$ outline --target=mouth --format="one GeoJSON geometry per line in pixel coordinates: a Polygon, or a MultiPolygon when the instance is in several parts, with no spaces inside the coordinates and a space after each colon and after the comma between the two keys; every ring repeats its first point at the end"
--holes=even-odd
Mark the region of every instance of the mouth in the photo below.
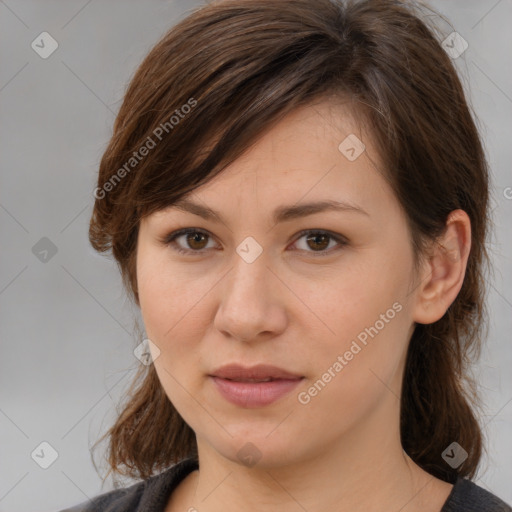
{"type": "Polygon", "coordinates": [[[227,365],[213,372],[209,377],[215,385],[216,389],[225,400],[239,407],[250,408],[255,408],[267,406],[291,392],[305,377],[293,373],[274,366],[260,365],[248,368],[238,365],[227,365]]]}
{"type": "Polygon", "coordinates": [[[209,377],[213,382],[218,393],[227,401],[239,407],[246,408],[260,408],[271,404],[288,394],[300,384],[304,378],[288,379],[277,379],[254,381],[256,380],[248,381],[226,379],[218,377],[209,377]]]}
{"type": "MultiPolygon", "coordinates": [[[[235,379],[224,378],[224,380],[235,382],[258,383],[269,382],[271,382],[281,380],[297,380],[301,378],[293,379],[283,379],[275,378],[267,377],[269,378],[261,379],[245,379],[241,378],[235,379]]],[[[223,377],[218,377],[221,378],[223,377]]]]}
{"type": "Polygon", "coordinates": [[[210,376],[238,382],[269,382],[279,380],[299,380],[303,378],[303,376],[297,374],[272,365],[258,365],[250,367],[245,367],[238,364],[228,364],[212,372],[210,376]]]}

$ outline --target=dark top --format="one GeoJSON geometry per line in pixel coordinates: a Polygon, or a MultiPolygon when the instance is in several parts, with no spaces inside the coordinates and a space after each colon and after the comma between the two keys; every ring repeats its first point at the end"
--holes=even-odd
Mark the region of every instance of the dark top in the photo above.
{"type": "MultiPolygon", "coordinates": [[[[161,473],[123,489],[117,489],[100,495],[88,501],[58,512],[163,512],[172,492],[183,479],[191,472],[198,469],[198,463],[196,459],[190,458],[182,461],[161,473]]],[[[512,512],[512,508],[498,497],[467,479],[459,477],[440,512],[512,512]]]]}

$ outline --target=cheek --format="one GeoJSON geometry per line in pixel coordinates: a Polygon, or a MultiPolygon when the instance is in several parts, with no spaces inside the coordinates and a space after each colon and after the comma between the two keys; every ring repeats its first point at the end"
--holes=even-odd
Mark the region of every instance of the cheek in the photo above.
{"type": "MultiPolygon", "coordinates": [[[[366,312],[363,317],[348,316],[341,317],[338,324],[339,332],[337,337],[331,336],[331,343],[318,344],[319,348],[311,353],[312,367],[316,370],[302,390],[301,403],[308,402],[303,411],[310,418],[318,418],[318,423],[337,425],[336,431],[348,429],[363,417],[383,404],[399,405],[399,377],[400,363],[407,345],[402,309],[383,327],[379,322],[375,328],[375,319],[366,312]]],[[[386,310],[376,310],[385,314],[386,310]]]]}
{"type": "Polygon", "coordinates": [[[203,326],[208,316],[207,309],[207,292],[211,285],[200,276],[193,277],[173,270],[168,263],[159,261],[157,254],[153,259],[149,253],[147,257],[141,258],[138,269],[138,286],[141,312],[148,337],[157,344],[164,356],[171,354],[176,356],[187,351],[201,339],[203,326]]]}
{"type": "Polygon", "coordinates": [[[179,286],[172,281],[170,273],[157,254],[153,254],[149,251],[142,251],[138,253],[137,268],[137,282],[141,312],[149,339],[154,340],[160,346],[166,332],[172,328],[180,308],[180,302],[178,298],[180,294],[179,286]]]}
{"type": "Polygon", "coordinates": [[[377,379],[372,370],[386,381],[391,379],[406,347],[409,322],[404,295],[407,283],[396,269],[385,271],[386,262],[376,257],[374,262],[366,260],[364,271],[353,266],[350,271],[333,278],[324,288],[322,293],[310,289],[308,304],[313,311],[318,314],[322,322],[311,316],[311,321],[320,326],[312,355],[315,362],[315,368],[321,375],[336,363],[338,356],[344,358],[343,369],[337,375],[342,373],[352,375],[339,385],[353,390],[366,385],[363,381],[368,378],[377,379]]]}

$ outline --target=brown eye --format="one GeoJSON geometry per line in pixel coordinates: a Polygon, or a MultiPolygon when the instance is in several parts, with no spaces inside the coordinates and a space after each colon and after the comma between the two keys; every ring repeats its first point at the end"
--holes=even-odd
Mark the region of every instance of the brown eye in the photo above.
{"type": "Polygon", "coordinates": [[[194,254],[195,253],[200,254],[207,248],[206,245],[209,239],[209,234],[197,229],[187,228],[172,233],[164,239],[164,244],[172,246],[178,253],[194,254]],[[184,242],[178,244],[177,242],[179,238],[183,238],[184,242]]]}
{"type": "Polygon", "coordinates": [[[329,244],[330,236],[325,234],[312,234],[307,237],[307,242],[310,248],[314,250],[322,250],[326,248],[329,244]]]}
{"type": "Polygon", "coordinates": [[[332,252],[331,248],[338,249],[334,248],[337,244],[339,249],[348,244],[348,240],[340,235],[336,235],[325,231],[317,230],[306,230],[299,233],[299,237],[294,245],[299,245],[299,249],[302,251],[308,252],[316,256],[321,256],[330,254],[332,252]],[[301,239],[305,240],[305,244],[298,244],[301,239]],[[330,243],[335,242],[334,245],[330,243]]]}
{"type": "Polygon", "coordinates": [[[195,250],[199,250],[204,249],[204,241],[207,236],[205,233],[199,232],[191,232],[186,234],[185,239],[187,243],[191,248],[195,250]]]}

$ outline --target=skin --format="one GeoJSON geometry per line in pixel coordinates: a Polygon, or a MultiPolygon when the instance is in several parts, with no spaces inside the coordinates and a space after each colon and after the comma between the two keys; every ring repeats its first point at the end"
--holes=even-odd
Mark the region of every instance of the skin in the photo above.
{"type": "Polygon", "coordinates": [[[264,511],[436,511],[440,511],[453,486],[423,471],[401,449],[399,430],[399,398],[406,351],[415,323],[433,323],[442,317],[462,287],[470,246],[470,222],[466,213],[457,209],[448,217],[446,232],[415,276],[410,236],[403,211],[380,170],[382,166],[370,138],[344,104],[324,100],[296,110],[278,122],[225,171],[188,197],[221,213],[225,223],[215,222],[171,206],[141,220],[137,249],[137,280],[141,311],[148,337],[161,352],[152,351],[156,371],[166,394],[197,436],[200,469],[185,477],[170,498],[165,512],[194,508],[201,512],[264,511]],[[254,409],[238,407],[223,399],[207,374],[230,361],[248,365],[269,363],[306,377],[297,389],[270,405],[254,409]],[[308,390],[349,347],[360,332],[371,326],[397,302],[403,307],[308,404],[299,403],[297,393],[308,390]],[[326,211],[274,225],[271,215],[275,207],[326,199],[341,200],[357,204],[368,213],[326,211]],[[337,147],[352,132],[367,146],[358,158],[350,162],[337,147]],[[238,255],[235,249],[250,235],[264,250],[251,264],[238,255]],[[171,233],[186,226],[208,232],[206,238],[182,236],[169,246],[162,241],[171,233]],[[321,240],[298,235],[302,229],[327,230],[348,240],[342,247],[332,238],[321,240]],[[236,454],[248,441],[257,447],[261,458],[250,468],[236,454]],[[176,247],[187,249],[197,254],[178,254],[176,247]]]}

